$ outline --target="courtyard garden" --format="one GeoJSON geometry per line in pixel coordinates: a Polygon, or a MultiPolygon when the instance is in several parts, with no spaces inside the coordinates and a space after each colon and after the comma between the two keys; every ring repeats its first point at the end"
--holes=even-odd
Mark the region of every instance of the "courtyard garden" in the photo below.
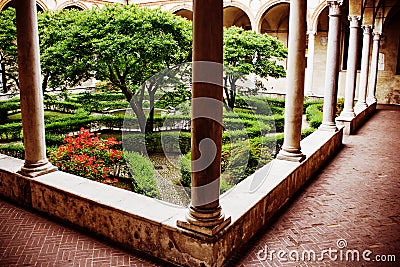
{"type": "MultiPolygon", "coordinates": [[[[191,97],[191,63],[181,64],[191,60],[191,24],[186,20],[159,9],[140,8],[134,5],[114,6],[82,11],[72,10],[41,12],[38,17],[43,84],[44,112],[47,152],[50,161],[61,170],[99,182],[181,205],[186,205],[190,195],[191,97]],[[75,93],[69,89],[80,85],[89,79],[97,79],[96,86],[81,93],[75,93]]],[[[221,170],[221,192],[225,192],[275,158],[283,142],[284,114],[285,101],[281,99],[262,97],[263,81],[249,79],[250,74],[263,79],[285,77],[284,61],[287,56],[287,49],[275,38],[234,27],[224,30],[224,76],[223,80],[224,100],[221,170]]],[[[19,97],[0,101],[0,153],[24,159],[23,137],[19,97]]],[[[1,63],[5,71],[4,92],[18,91],[18,77],[15,17],[15,10],[0,11],[0,41],[1,63]]],[[[302,132],[303,138],[311,133],[322,123],[322,101],[306,101],[304,103],[304,116],[308,121],[302,132]]]]}
{"type": "MultiPolygon", "coordinates": [[[[190,91],[185,95],[179,90],[169,92],[160,96],[155,106],[157,111],[154,117],[153,131],[141,133],[137,118],[120,114],[120,109],[129,110],[129,104],[122,93],[115,92],[111,93],[98,88],[97,92],[89,92],[77,94],[53,94],[45,96],[45,124],[47,151],[50,161],[61,170],[100,182],[176,203],[184,204],[190,183],[190,115],[185,104],[190,99],[190,91]],[[170,107],[176,107],[172,113],[170,107]]],[[[232,110],[224,109],[224,130],[223,134],[221,191],[224,192],[273,159],[283,143],[284,107],[284,100],[255,96],[241,96],[236,99],[236,107],[232,110]]],[[[24,159],[22,125],[18,97],[0,103],[1,124],[0,129],[0,153],[24,159]]],[[[310,127],[302,131],[303,138],[314,131],[322,121],[322,101],[306,101],[303,108],[310,127]]]]}

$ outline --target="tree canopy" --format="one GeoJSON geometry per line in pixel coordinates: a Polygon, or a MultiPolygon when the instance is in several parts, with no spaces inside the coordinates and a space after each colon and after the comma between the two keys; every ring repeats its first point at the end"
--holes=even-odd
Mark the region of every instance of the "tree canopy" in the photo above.
{"type": "Polygon", "coordinates": [[[286,73],[284,67],[278,63],[287,57],[287,48],[278,40],[266,34],[259,34],[253,31],[246,31],[241,28],[233,26],[224,30],[224,67],[225,75],[224,80],[225,100],[225,104],[228,109],[233,109],[237,92],[236,81],[244,77],[242,76],[254,73],[264,78],[269,77],[279,78],[280,77],[285,77],[286,73]]]}
{"type": "Polygon", "coordinates": [[[191,26],[188,21],[172,14],[158,9],[140,8],[134,4],[125,6],[113,5],[98,9],[93,9],[89,11],[80,11],[80,15],[75,24],[69,26],[68,34],[59,44],[68,56],[69,60],[74,60],[72,66],[72,72],[80,73],[90,69],[97,79],[110,82],[115,88],[119,88],[125,95],[137,117],[142,131],[145,131],[146,117],[142,106],[145,92],[150,95],[150,102],[154,101],[154,93],[157,88],[155,79],[150,84],[145,82],[156,73],[191,59],[191,26]]]}

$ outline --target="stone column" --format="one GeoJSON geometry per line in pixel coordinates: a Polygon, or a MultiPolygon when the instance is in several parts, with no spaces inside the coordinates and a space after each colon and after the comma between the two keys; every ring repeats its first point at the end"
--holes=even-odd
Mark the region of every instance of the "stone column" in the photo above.
{"type": "Polygon", "coordinates": [[[305,95],[309,96],[313,95],[312,88],[313,82],[314,62],[314,58],[315,38],[316,32],[314,31],[309,31],[308,33],[307,31],[308,39],[308,50],[307,65],[307,69],[306,76],[307,74],[305,85],[305,95]]]}
{"type": "Polygon", "coordinates": [[[230,217],[226,219],[222,212],[219,202],[222,136],[223,80],[223,0],[193,0],[193,74],[192,97],[192,121],[191,125],[192,143],[191,157],[192,155],[191,202],[186,220],[177,222],[177,226],[208,236],[212,236],[230,223],[230,217]]]}
{"type": "Polygon", "coordinates": [[[376,98],[375,94],[376,92],[377,74],[378,70],[379,50],[381,33],[377,32],[373,32],[373,43],[371,61],[371,70],[369,80],[369,86],[367,102],[368,105],[372,104],[376,102],[376,98]]]}
{"type": "Polygon", "coordinates": [[[39,51],[39,45],[36,4],[35,0],[16,0],[16,7],[17,42],[18,52],[18,62],[22,119],[25,153],[25,161],[24,165],[19,172],[23,175],[30,177],[35,177],[55,170],[56,168],[48,162],[46,155],[45,135],[44,126],[44,117],[43,98],[41,86],[41,75],[39,51]]]}
{"type": "Polygon", "coordinates": [[[354,107],[354,98],[356,83],[357,68],[358,48],[358,31],[360,27],[360,17],[356,16],[349,16],[350,26],[350,31],[348,53],[347,68],[345,93],[344,108],[339,117],[346,118],[355,118],[354,107]]]}
{"type": "Polygon", "coordinates": [[[362,25],[363,33],[363,47],[362,52],[361,67],[359,85],[359,92],[357,104],[356,103],[355,109],[356,111],[360,111],[366,108],[367,107],[366,100],[367,85],[368,81],[369,63],[370,45],[371,39],[371,32],[372,26],[370,25],[362,25]]]}
{"type": "Polygon", "coordinates": [[[340,37],[341,21],[341,9],[342,1],[335,0],[331,1],[328,0],[327,2],[329,9],[329,29],[328,36],[327,59],[326,65],[325,88],[324,96],[323,117],[323,121],[319,129],[321,130],[336,131],[337,129],[335,122],[335,117],[337,98],[338,83],[339,65],[340,37]]]}
{"type": "Polygon", "coordinates": [[[301,162],[306,156],[302,154],[300,146],[302,117],[304,97],[305,56],[306,20],[306,15],[307,5],[306,1],[298,0],[292,0],[291,5],[289,19],[288,57],[288,62],[286,86],[287,90],[285,102],[285,114],[284,137],[284,143],[277,157],[279,159],[284,160],[301,162]]]}

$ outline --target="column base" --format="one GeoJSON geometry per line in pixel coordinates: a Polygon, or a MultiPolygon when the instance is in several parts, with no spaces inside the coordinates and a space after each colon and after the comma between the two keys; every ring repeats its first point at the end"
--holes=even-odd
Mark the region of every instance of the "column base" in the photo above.
{"type": "Polygon", "coordinates": [[[354,118],[355,118],[356,115],[354,111],[343,111],[337,119],[336,117],[336,121],[339,120],[350,120],[354,118]]]}
{"type": "Polygon", "coordinates": [[[25,160],[24,166],[17,172],[20,174],[24,176],[32,178],[40,176],[57,170],[58,169],[47,160],[43,160],[35,163],[30,163],[26,161],[25,160]]]}
{"type": "Polygon", "coordinates": [[[368,107],[367,103],[363,102],[357,102],[355,106],[354,105],[354,110],[358,112],[363,110],[367,108],[368,107]]]}
{"type": "Polygon", "coordinates": [[[187,216],[186,214],[186,221],[177,221],[177,226],[187,230],[206,235],[211,237],[215,235],[231,223],[231,217],[225,218],[224,214],[221,212],[221,208],[219,207],[213,210],[200,210],[190,206],[187,216]]]}
{"type": "Polygon", "coordinates": [[[312,91],[307,91],[303,93],[305,94],[303,95],[308,96],[313,96],[314,95],[312,91]]]}
{"type": "Polygon", "coordinates": [[[299,149],[295,149],[291,150],[292,149],[286,149],[282,148],[280,152],[278,154],[276,158],[279,160],[291,161],[296,162],[302,162],[306,157],[299,149]]]}
{"type": "Polygon", "coordinates": [[[325,131],[335,132],[339,130],[338,129],[335,123],[328,123],[324,124],[325,123],[321,124],[319,128],[318,129],[318,130],[325,131]]]}
{"type": "Polygon", "coordinates": [[[368,97],[366,101],[366,103],[368,106],[372,104],[377,102],[377,99],[374,97],[368,97]]]}

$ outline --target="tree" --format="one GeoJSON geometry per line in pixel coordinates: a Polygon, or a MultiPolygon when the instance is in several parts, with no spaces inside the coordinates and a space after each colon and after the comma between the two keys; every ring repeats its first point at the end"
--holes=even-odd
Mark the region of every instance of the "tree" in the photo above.
{"type": "Polygon", "coordinates": [[[70,10],[49,11],[38,14],[38,20],[40,41],[41,61],[41,67],[43,79],[42,85],[43,91],[48,87],[65,89],[69,87],[73,87],[84,81],[92,77],[92,66],[90,61],[92,57],[90,53],[86,54],[80,52],[81,41],[79,37],[71,41],[69,38],[76,37],[71,35],[76,29],[77,23],[81,20],[87,18],[87,13],[74,9],[70,10]]]}
{"type": "MultiPolygon", "coordinates": [[[[82,15],[78,22],[69,32],[66,39],[62,41],[64,47],[73,48],[75,54],[69,56],[79,59],[90,54],[91,59],[84,61],[90,63],[97,79],[110,81],[113,86],[120,89],[130,103],[132,109],[136,115],[142,132],[146,131],[146,116],[142,106],[145,98],[145,93],[149,94],[151,108],[154,106],[154,96],[160,82],[157,78],[148,79],[165,68],[171,68],[177,64],[188,61],[191,56],[191,27],[189,21],[159,9],[140,8],[135,5],[120,6],[113,5],[98,9],[93,9],[89,11],[84,11],[87,15],[82,15]]],[[[152,132],[152,126],[147,129],[152,132]]]]}
{"type": "MultiPolygon", "coordinates": [[[[70,57],[76,47],[65,47],[65,42],[63,42],[78,19],[81,19],[81,14],[77,11],[71,11],[63,10],[61,11],[38,12],[38,22],[40,46],[41,66],[43,79],[42,86],[43,92],[49,86],[55,88],[59,87],[62,88],[73,87],[92,76],[90,72],[89,64],[80,64],[76,61],[76,57],[70,57]]],[[[0,62],[5,73],[5,77],[8,84],[8,91],[13,85],[17,90],[19,86],[18,73],[16,36],[15,8],[9,8],[0,12],[0,62]]],[[[82,62],[86,62],[87,56],[81,55],[79,59],[82,62]]]]}
{"type": "MultiPolygon", "coordinates": [[[[173,69],[176,64],[189,61],[191,57],[191,24],[187,20],[160,9],[139,8],[135,5],[107,5],[102,8],[82,11],[74,10],[53,11],[45,12],[38,15],[43,83],[43,90],[48,86],[65,88],[74,86],[91,77],[110,82],[114,88],[118,88],[124,93],[138,119],[141,131],[144,132],[146,128],[146,117],[143,107],[143,102],[147,93],[153,108],[155,92],[160,84],[165,84],[165,78],[149,78],[164,69],[173,69]]],[[[6,25],[0,29],[0,51],[10,58],[10,65],[14,64],[16,74],[15,15],[15,10],[3,13],[0,26],[6,25]]],[[[150,122],[154,114],[154,110],[150,111],[150,122]]],[[[148,124],[148,130],[152,132],[152,123],[148,124]]],[[[17,75],[14,79],[18,85],[17,75]]]]}
{"type": "Polygon", "coordinates": [[[3,91],[5,92],[10,90],[13,86],[18,88],[19,84],[18,75],[17,54],[16,37],[16,28],[15,9],[11,8],[4,10],[0,11],[0,62],[2,71],[3,85],[3,91]]]}
{"type": "Polygon", "coordinates": [[[279,78],[280,77],[285,77],[286,73],[284,67],[277,62],[287,57],[287,48],[278,40],[265,34],[259,34],[253,31],[246,31],[240,28],[234,26],[224,30],[224,69],[225,73],[224,80],[224,90],[225,94],[224,101],[225,107],[229,110],[233,110],[237,92],[237,87],[236,82],[245,75],[254,73],[264,78],[269,77],[279,78]]]}

